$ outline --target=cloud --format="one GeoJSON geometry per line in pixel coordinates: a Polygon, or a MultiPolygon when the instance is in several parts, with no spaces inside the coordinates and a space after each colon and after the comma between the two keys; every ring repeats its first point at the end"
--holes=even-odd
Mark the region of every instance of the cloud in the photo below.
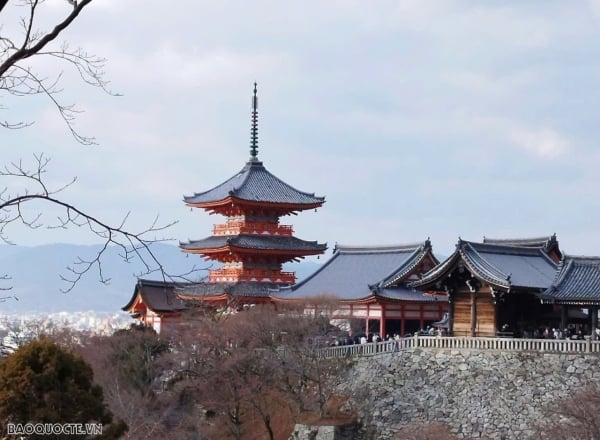
{"type": "Polygon", "coordinates": [[[543,159],[555,159],[565,154],[571,147],[570,142],[555,130],[546,128],[538,130],[519,130],[512,133],[512,139],[517,146],[543,159]]]}

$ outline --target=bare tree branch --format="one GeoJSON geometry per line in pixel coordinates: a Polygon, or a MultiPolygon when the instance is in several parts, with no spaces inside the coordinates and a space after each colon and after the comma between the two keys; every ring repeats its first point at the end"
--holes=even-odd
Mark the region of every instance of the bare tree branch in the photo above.
{"type": "Polygon", "coordinates": [[[68,275],[61,275],[61,279],[69,285],[63,292],[70,292],[80,279],[95,267],[102,283],[107,283],[111,280],[104,275],[101,260],[111,245],[119,248],[119,255],[127,262],[135,258],[142,262],[144,269],[139,275],[145,275],[154,272],[159,272],[164,280],[182,279],[182,275],[174,276],[168,274],[151,247],[154,243],[166,241],[169,239],[156,237],[156,233],[163,232],[177,222],[160,224],[158,217],[146,228],[138,232],[132,232],[125,229],[129,213],[117,224],[112,225],[58,197],[59,194],[76,182],[76,178],[56,188],[49,188],[44,179],[50,159],[42,154],[35,156],[35,166],[29,170],[22,161],[12,162],[0,170],[0,178],[11,178],[25,181],[23,187],[19,187],[19,191],[14,193],[7,186],[0,191],[0,240],[12,245],[8,235],[8,227],[15,223],[33,229],[44,227],[50,229],[66,229],[70,227],[85,227],[94,235],[102,239],[102,246],[92,259],[80,258],[67,268],[68,275]],[[44,222],[42,212],[35,209],[30,214],[25,208],[37,201],[61,209],[62,213],[51,223],[44,222]]]}
{"type": "MultiPolygon", "coordinates": [[[[20,19],[23,30],[22,40],[18,43],[16,38],[0,35],[0,90],[14,96],[46,95],[57,109],[61,117],[76,141],[84,145],[96,144],[95,138],[80,134],[74,125],[75,116],[80,112],[71,104],[63,104],[56,97],[62,90],[59,85],[62,78],[62,73],[52,79],[39,75],[30,65],[21,64],[33,56],[50,57],[75,68],[84,83],[101,89],[111,95],[117,95],[108,89],[109,82],[104,79],[104,66],[107,60],[89,53],[81,48],[72,48],[65,42],[58,48],[53,48],[52,44],[74,21],[92,0],[72,1],[67,0],[73,7],[67,15],[49,31],[40,31],[36,29],[36,20],[39,7],[44,0],[25,0],[24,4],[28,6],[27,16],[20,19]]],[[[0,121],[0,126],[9,129],[19,129],[32,125],[30,121],[5,121],[0,121]]],[[[9,1],[3,0],[0,4],[0,18],[4,7],[9,1]]]]}

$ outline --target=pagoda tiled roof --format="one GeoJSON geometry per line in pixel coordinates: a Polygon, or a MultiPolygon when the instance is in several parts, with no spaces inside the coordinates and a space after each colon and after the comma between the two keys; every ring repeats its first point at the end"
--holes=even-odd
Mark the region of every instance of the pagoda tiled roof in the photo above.
{"type": "Polygon", "coordinates": [[[567,255],[562,260],[552,284],[541,296],[543,302],[561,304],[586,305],[600,305],[600,257],[572,256],[567,255]]]}
{"type": "Polygon", "coordinates": [[[539,247],[520,247],[515,245],[480,243],[459,240],[454,253],[443,262],[428,272],[420,280],[410,283],[412,287],[420,288],[426,286],[430,286],[440,281],[452,271],[462,261],[471,274],[477,278],[492,285],[506,289],[517,288],[546,289],[551,285],[557,266],[545,250],[539,247]]]}
{"type": "Polygon", "coordinates": [[[255,282],[235,282],[231,283],[223,282],[200,282],[183,286],[177,289],[177,294],[191,299],[196,298],[200,299],[223,295],[224,294],[236,297],[268,297],[270,292],[277,290],[282,285],[277,283],[255,282]]]}
{"type": "MultiPolygon", "coordinates": [[[[340,300],[355,300],[364,299],[382,292],[382,296],[395,299],[394,295],[411,295],[399,290],[393,291],[392,282],[397,285],[415,268],[431,250],[430,242],[425,242],[406,245],[379,247],[364,247],[336,246],[332,257],[314,273],[301,282],[288,289],[282,289],[271,296],[281,299],[299,299],[325,295],[331,295],[340,300]]],[[[421,297],[420,292],[410,297],[421,297]]]]}
{"type": "Polygon", "coordinates": [[[276,204],[297,205],[297,210],[308,209],[321,205],[326,201],[324,197],[316,196],[312,193],[303,192],[296,189],[275,176],[266,169],[261,161],[254,158],[246,163],[242,170],[228,180],[209,190],[201,193],[197,193],[192,196],[183,196],[186,204],[201,204],[212,203],[224,200],[230,197],[251,202],[263,202],[276,204]]]}
{"type": "Polygon", "coordinates": [[[174,312],[188,309],[187,303],[181,299],[175,294],[175,289],[184,287],[186,283],[178,283],[166,281],[139,279],[135,286],[133,294],[130,300],[121,310],[128,311],[133,307],[136,300],[139,296],[148,309],[154,312],[174,312]]]}
{"type": "Polygon", "coordinates": [[[292,236],[259,235],[253,234],[240,234],[233,236],[212,236],[199,240],[192,240],[186,243],[184,242],[180,243],[180,247],[185,250],[220,249],[230,247],[234,247],[255,250],[253,249],[262,250],[314,252],[320,253],[326,250],[327,245],[319,243],[315,241],[305,241],[292,236]]]}

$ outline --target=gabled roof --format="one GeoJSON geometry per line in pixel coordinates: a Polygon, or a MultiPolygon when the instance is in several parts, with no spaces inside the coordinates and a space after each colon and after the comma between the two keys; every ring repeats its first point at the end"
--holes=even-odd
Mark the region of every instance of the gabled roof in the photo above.
{"type": "Polygon", "coordinates": [[[207,191],[200,193],[196,193],[192,196],[184,196],[185,204],[200,206],[213,204],[217,202],[225,201],[229,198],[256,203],[261,202],[288,205],[295,205],[295,210],[309,209],[321,206],[325,201],[324,197],[315,196],[314,193],[301,192],[270,173],[263,165],[263,163],[254,158],[247,162],[243,169],[225,182],[207,191]]]}
{"type": "Polygon", "coordinates": [[[552,284],[541,296],[543,302],[548,303],[565,304],[588,305],[600,305],[600,257],[572,256],[565,256],[561,262],[555,278],[552,284]]]}
{"type": "MultiPolygon", "coordinates": [[[[341,300],[355,300],[362,299],[375,295],[378,290],[391,299],[399,299],[398,295],[406,296],[406,292],[395,291],[390,286],[403,280],[428,254],[432,256],[430,241],[420,243],[405,245],[381,247],[362,247],[336,246],[332,258],[310,276],[290,289],[283,289],[271,296],[281,299],[299,299],[331,294],[341,300]]],[[[414,297],[422,297],[421,293],[415,292],[414,297]]]]}
{"type": "Polygon", "coordinates": [[[188,308],[187,304],[175,294],[175,288],[179,288],[185,285],[185,283],[176,283],[165,281],[160,281],[139,279],[135,286],[133,294],[130,300],[121,310],[134,313],[136,304],[142,303],[150,310],[157,313],[182,311],[188,308]]]}
{"type": "Polygon", "coordinates": [[[484,237],[483,239],[483,243],[488,244],[493,244],[509,246],[541,248],[548,253],[554,251],[559,259],[562,258],[562,253],[560,250],[556,234],[552,234],[554,235],[529,238],[506,238],[500,239],[484,237]]]}
{"type": "Polygon", "coordinates": [[[253,250],[284,251],[288,251],[294,254],[298,252],[304,254],[323,253],[327,248],[326,244],[317,243],[316,241],[305,241],[292,236],[279,236],[267,235],[245,234],[240,234],[233,236],[212,236],[199,240],[193,240],[186,243],[181,242],[180,246],[184,251],[203,250],[216,250],[230,248],[235,248],[253,250]]]}
{"type": "Polygon", "coordinates": [[[462,262],[468,271],[475,277],[486,283],[506,289],[515,287],[520,288],[547,289],[551,284],[556,270],[556,265],[544,250],[538,247],[519,247],[515,245],[506,245],[470,242],[459,239],[455,252],[443,262],[424,275],[420,280],[411,283],[412,287],[421,288],[434,285],[442,280],[462,262]]]}

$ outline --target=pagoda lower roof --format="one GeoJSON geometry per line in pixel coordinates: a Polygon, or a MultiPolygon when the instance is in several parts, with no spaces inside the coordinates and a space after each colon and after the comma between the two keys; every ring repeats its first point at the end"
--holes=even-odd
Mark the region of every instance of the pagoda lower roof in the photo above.
{"type": "Polygon", "coordinates": [[[220,282],[210,283],[212,282],[200,282],[198,283],[191,283],[177,289],[177,295],[185,299],[196,300],[208,299],[226,295],[236,297],[269,297],[270,293],[288,284],[269,283],[261,282],[236,282],[232,283],[220,282]]]}
{"type": "Polygon", "coordinates": [[[428,289],[441,281],[462,263],[475,277],[494,286],[506,289],[514,288],[537,289],[547,289],[552,283],[557,266],[544,249],[537,247],[522,247],[511,244],[499,244],[479,243],[459,240],[454,253],[443,262],[429,271],[420,280],[410,283],[412,287],[428,289]]]}
{"type": "Polygon", "coordinates": [[[560,265],[555,278],[551,286],[545,291],[540,296],[543,302],[547,303],[581,305],[579,306],[592,305],[600,305],[600,257],[570,256],[565,256],[560,265]]]}
{"type": "Polygon", "coordinates": [[[319,243],[315,241],[305,241],[292,236],[278,236],[245,234],[231,236],[212,236],[199,240],[192,240],[180,243],[180,247],[185,251],[195,251],[199,253],[213,251],[236,249],[250,251],[280,251],[292,254],[299,254],[303,255],[314,254],[320,254],[326,250],[327,245],[319,243]]]}
{"type": "Polygon", "coordinates": [[[192,196],[184,196],[184,202],[189,205],[201,207],[209,207],[229,202],[233,199],[254,203],[261,202],[273,204],[279,204],[288,206],[293,205],[295,210],[309,209],[321,206],[325,201],[324,197],[315,196],[314,193],[301,192],[270,173],[258,159],[251,159],[240,172],[221,184],[207,191],[200,193],[196,193],[192,196]]]}
{"type": "MultiPolygon", "coordinates": [[[[431,250],[430,242],[425,242],[405,245],[378,247],[360,247],[336,246],[333,256],[313,274],[290,289],[273,294],[282,299],[294,299],[307,298],[325,295],[330,295],[342,301],[349,300],[361,300],[374,295],[378,291],[392,296],[393,290],[387,290],[391,285],[391,281],[398,285],[416,267],[431,250]]],[[[421,297],[421,292],[416,294],[421,297]]]]}

